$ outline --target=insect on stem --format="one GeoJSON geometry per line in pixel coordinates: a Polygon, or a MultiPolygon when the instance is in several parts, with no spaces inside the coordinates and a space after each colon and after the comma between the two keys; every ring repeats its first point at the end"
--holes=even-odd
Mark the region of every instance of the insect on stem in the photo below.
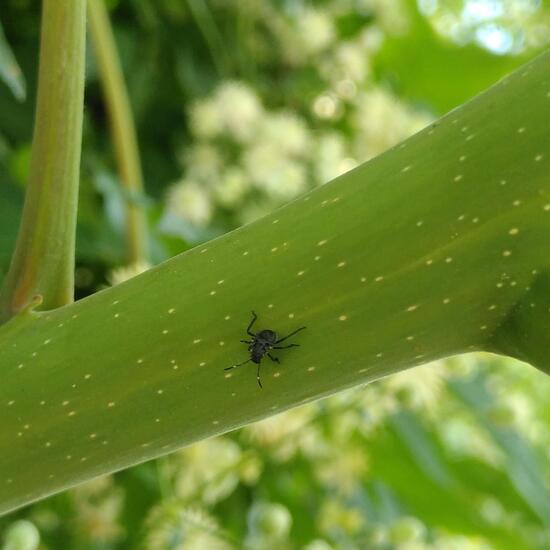
{"type": "Polygon", "coordinates": [[[294,343],[283,346],[275,346],[290,337],[305,329],[305,326],[299,328],[278,340],[276,332],[270,329],[264,329],[254,334],[251,330],[258,317],[254,311],[252,311],[252,318],[246,330],[247,334],[252,337],[252,340],[239,340],[243,343],[247,344],[250,355],[249,359],[238,364],[226,368],[223,370],[229,370],[245,364],[251,361],[257,364],[257,379],[259,387],[263,388],[260,377],[260,366],[262,358],[266,355],[274,362],[280,363],[279,358],[272,356],[269,352],[273,349],[287,349],[293,347],[299,347],[299,344],[294,343]]]}

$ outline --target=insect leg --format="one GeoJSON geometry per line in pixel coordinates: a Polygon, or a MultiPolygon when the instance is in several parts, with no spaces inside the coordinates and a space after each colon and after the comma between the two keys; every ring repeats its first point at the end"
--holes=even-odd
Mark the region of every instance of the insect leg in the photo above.
{"type": "Polygon", "coordinates": [[[274,362],[280,363],[280,360],[278,358],[274,357],[269,353],[267,353],[268,357],[274,362]]]}
{"type": "Polygon", "coordinates": [[[241,343],[251,344],[253,342],[245,340],[240,340],[241,343]]]}
{"type": "Polygon", "coordinates": [[[251,361],[251,359],[249,359],[245,361],[235,365],[229,366],[231,367],[227,367],[223,370],[230,370],[237,367],[245,364],[251,361]]]}
{"type": "Polygon", "coordinates": [[[258,363],[257,372],[257,380],[260,388],[263,389],[263,387],[261,383],[260,376],[260,363],[258,363]]]}
{"type": "Polygon", "coordinates": [[[247,328],[247,334],[254,337],[256,335],[250,331],[257,318],[257,316],[253,310],[252,313],[253,317],[248,327],[247,328]]]}
{"type": "Polygon", "coordinates": [[[301,345],[299,344],[298,344],[295,343],[284,346],[275,346],[271,349],[285,349],[293,347],[298,347],[301,345]]]}
{"type": "Polygon", "coordinates": [[[280,339],[275,342],[277,344],[281,342],[294,335],[300,331],[308,327],[303,326],[305,327],[300,327],[300,328],[296,330],[284,337],[280,339]]]}

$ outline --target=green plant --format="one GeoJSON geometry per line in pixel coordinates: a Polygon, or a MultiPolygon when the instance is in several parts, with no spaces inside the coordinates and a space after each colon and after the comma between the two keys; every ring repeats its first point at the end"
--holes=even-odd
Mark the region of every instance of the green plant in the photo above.
{"type": "Polygon", "coordinates": [[[471,102],[394,149],[257,222],[171,260],[130,281],[69,306],[49,311],[24,310],[0,328],[0,344],[4,380],[0,402],[6,413],[0,443],[11,451],[0,456],[0,511],[5,512],[103,472],[116,470],[167,452],[192,441],[236,427],[272,413],[429,360],[476,349],[516,355],[548,371],[548,350],[543,337],[548,331],[548,258],[544,250],[550,224],[550,184],[547,177],[549,133],[544,122],[550,106],[550,85],[545,79],[550,63],[547,53],[471,102]],[[253,307],[266,325],[282,332],[302,323],[309,327],[300,337],[301,348],[291,356],[281,355],[282,366],[264,368],[264,391],[260,391],[249,368],[225,374],[223,368],[241,360],[245,349],[239,342],[253,307]]]}

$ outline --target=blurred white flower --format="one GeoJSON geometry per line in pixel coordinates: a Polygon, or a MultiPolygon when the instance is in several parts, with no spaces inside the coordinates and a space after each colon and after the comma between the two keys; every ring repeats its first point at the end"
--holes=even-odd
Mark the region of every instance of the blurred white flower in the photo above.
{"type": "Polygon", "coordinates": [[[356,139],[355,148],[358,159],[362,161],[377,155],[423,128],[430,123],[431,117],[416,110],[405,104],[390,92],[382,88],[373,88],[371,91],[358,95],[356,102],[356,110],[354,118],[354,125],[358,133],[356,139]]]}
{"type": "Polygon", "coordinates": [[[384,384],[384,380],[380,380],[362,387],[357,390],[357,405],[362,414],[362,422],[357,426],[366,438],[376,436],[376,431],[383,423],[389,415],[397,411],[400,407],[394,392],[390,392],[384,384]]]}
{"type": "Polygon", "coordinates": [[[86,482],[72,488],[69,494],[78,499],[94,498],[108,490],[114,486],[114,479],[112,475],[104,475],[92,479],[86,482]]]}
{"type": "Polygon", "coordinates": [[[175,491],[178,496],[184,499],[201,499],[207,503],[215,503],[229,495],[239,482],[238,467],[241,460],[241,448],[233,441],[224,437],[220,437],[196,443],[184,449],[178,453],[179,463],[175,477],[175,491]]]}
{"type": "Polygon", "coordinates": [[[249,485],[255,485],[261,474],[263,466],[261,459],[254,453],[251,452],[243,456],[239,466],[239,475],[242,483],[249,485]]]}
{"type": "Polygon", "coordinates": [[[442,394],[445,390],[444,382],[446,373],[442,362],[439,362],[430,364],[419,366],[400,372],[384,379],[383,384],[387,387],[389,391],[399,396],[406,406],[414,409],[433,414],[441,404],[442,399],[442,394]]]}
{"type": "Polygon", "coordinates": [[[311,428],[309,425],[315,416],[317,409],[313,406],[303,406],[255,423],[248,426],[243,429],[243,435],[247,439],[263,448],[269,449],[273,456],[279,460],[286,461],[296,454],[302,447],[304,440],[308,440],[307,433],[311,428]]]}
{"type": "Polygon", "coordinates": [[[354,166],[355,161],[349,158],[348,146],[343,135],[335,132],[322,134],[317,140],[314,158],[314,169],[317,183],[321,184],[325,183],[346,172],[354,166]]]}
{"type": "Polygon", "coordinates": [[[175,215],[190,224],[200,227],[205,227],[210,222],[212,215],[212,204],[210,196],[205,188],[192,180],[188,180],[184,178],[170,188],[168,192],[167,203],[169,212],[175,215]]]}
{"type": "Polygon", "coordinates": [[[321,73],[328,82],[335,84],[344,79],[349,79],[356,82],[363,82],[371,72],[369,54],[359,41],[341,42],[334,50],[329,58],[321,64],[321,73]]]}
{"type": "Polygon", "coordinates": [[[378,25],[385,31],[393,35],[400,35],[406,33],[409,27],[409,19],[408,10],[403,4],[403,0],[357,0],[357,9],[374,14],[378,25]]]}
{"type": "Polygon", "coordinates": [[[206,139],[210,139],[219,135],[223,129],[223,122],[217,105],[212,99],[196,100],[192,105],[189,112],[191,132],[198,138],[206,139]]]}
{"type": "Polygon", "coordinates": [[[316,476],[323,485],[340,494],[350,496],[360,483],[365,481],[365,475],[368,470],[368,458],[364,449],[356,448],[349,444],[350,438],[345,442],[340,442],[340,445],[327,445],[327,449],[329,456],[316,460],[313,464],[316,476]]]}
{"type": "Polygon", "coordinates": [[[283,200],[287,200],[294,197],[306,189],[306,174],[305,167],[302,163],[292,160],[284,153],[280,147],[273,143],[259,143],[252,146],[245,151],[243,158],[243,164],[255,186],[264,191],[272,198],[283,200]]]}
{"type": "Polygon", "coordinates": [[[242,225],[248,224],[253,222],[267,215],[273,211],[273,204],[269,202],[263,201],[261,202],[251,201],[243,207],[238,211],[238,219],[242,225]]]}
{"type": "Polygon", "coordinates": [[[316,97],[313,103],[312,108],[315,115],[319,118],[325,120],[337,120],[342,114],[341,101],[331,93],[323,93],[316,97]]]}
{"type": "Polygon", "coordinates": [[[350,534],[355,534],[365,525],[366,519],[361,509],[344,506],[339,500],[333,498],[324,500],[321,504],[321,509],[319,513],[318,524],[318,528],[323,532],[329,534],[334,532],[343,531],[350,534]]]}
{"type": "Polygon", "coordinates": [[[304,155],[308,152],[310,144],[310,138],[308,129],[304,121],[296,115],[290,112],[278,112],[278,113],[267,115],[261,121],[259,130],[258,141],[278,148],[285,154],[300,156],[304,155]]]}
{"type": "Polygon", "coordinates": [[[399,518],[393,522],[389,530],[390,541],[398,547],[396,548],[404,548],[403,543],[422,542],[427,534],[427,530],[425,526],[421,521],[414,517],[409,517],[405,516],[399,518]]]}
{"type": "Polygon", "coordinates": [[[186,175],[187,179],[198,181],[202,183],[211,184],[218,180],[223,169],[224,165],[224,160],[219,148],[209,144],[203,143],[199,143],[188,148],[185,152],[182,159],[186,169],[186,175]]]}
{"type": "Polygon", "coordinates": [[[146,271],[152,267],[148,262],[142,261],[140,262],[131,264],[112,269],[107,277],[111,285],[115,286],[140,274],[141,273],[146,271]]]}
{"type": "Polygon", "coordinates": [[[501,427],[512,428],[536,441],[537,437],[531,437],[537,435],[537,431],[532,430],[538,425],[537,414],[533,406],[533,401],[530,396],[518,391],[515,392],[506,394],[506,398],[498,400],[494,405],[489,412],[489,416],[494,423],[501,427]]]}
{"type": "Polygon", "coordinates": [[[104,544],[114,543],[124,535],[124,529],[119,521],[123,510],[125,493],[122,487],[115,485],[113,476],[108,475],[99,477],[72,489],[68,494],[73,505],[75,516],[74,520],[76,529],[86,537],[104,544]]]}
{"type": "Polygon", "coordinates": [[[354,81],[360,82],[364,81],[367,76],[370,72],[370,64],[367,52],[358,44],[353,42],[344,43],[338,47],[335,53],[335,61],[337,65],[337,70],[341,70],[343,78],[348,78],[354,81]]]}
{"type": "Polygon", "coordinates": [[[335,85],[335,89],[338,95],[343,99],[348,101],[354,98],[357,92],[357,85],[353,80],[349,79],[344,79],[339,81],[335,85]]]}
{"type": "Polygon", "coordinates": [[[3,541],[2,550],[38,550],[40,543],[40,533],[32,522],[21,519],[13,522],[5,531],[3,541]]]}
{"type": "Polygon", "coordinates": [[[239,82],[230,81],[222,84],[215,93],[214,98],[224,129],[238,142],[246,143],[256,136],[257,126],[259,120],[263,114],[263,109],[259,99],[255,91],[251,87],[239,82]]]}
{"type": "Polygon", "coordinates": [[[384,41],[385,36],[383,31],[377,26],[368,26],[361,34],[359,39],[361,44],[370,55],[376,53],[381,47],[384,41]]]}
{"type": "Polygon", "coordinates": [[[333,550],[333,547],[325,541],[321,539],[315,539],[306,545],[303,549],[304,550],[333,550]]]}
{"type": "Polygon", "coordinates": [[[233,208],[239,204],[250,187],[250,182],[247,175],[240,168],[233,166],[229,166],[223,173],[213,186],[213,194],[218,203],[224,207],[233,208]]]}
{"type": "Polygon", "coordinates": [[[144,547],[150,550],[234,550],[234,546],[225,541],[215,518],[206,511],[195,506],[191,507],[186,507],[176,500],[163,501],[152,509],[147,518],[148,531],[144,547]]]}
{"type": "Polygon", "coordinates": [[[327,48],[334,41],[335,33],[333,22],[326,12],[310,8],[302,11],[298,11],[296,18],[297,31],[301,46],[307,54],[315,54],[327,48]]]}
{"type": "MultiPolygon", "coordinates": [[[[288,536],[292,523],[292,516],[286,507],[279,503],[263,502],[260,501],[253,504],[248,514],[248,524],[252,539],[261,544],[262,539],[272,540],[277,539],[281,540],[288,536]]],[[[251,547],[258,547],[258,546],[251,544],[251,547]]]]}

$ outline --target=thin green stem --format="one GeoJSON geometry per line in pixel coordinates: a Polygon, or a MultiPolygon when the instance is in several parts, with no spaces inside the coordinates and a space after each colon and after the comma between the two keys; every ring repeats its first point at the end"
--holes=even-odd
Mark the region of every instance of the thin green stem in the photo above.
{"type": "Polygon", "coordinates": [[[5,321],[26,307],[35,295],[43,296],[42,309],[51,309],[73,302],[75,241],[81,143],[84,83],[85,21],[85,0],[62,2],[55,0],[43,0],[43,10],[37,106],[31,157],[30,174],[21,223],[14,255],[0,295],[0,322],[5,321]]]}
{"type": "Polygon", "coordinates": [[[188,0],[189,9],[204,37],[210,51],[215,66],[218,72],[222,76],[230,75],[232,62],[225,43],[214,18],[207,4],[202,0],[188,0]]]}
{"type": "MultiPolygon", "coordinates": [[[[144,187],[137,138],[128,93],[126,88],[113,33],[103,0],[88,0],[90,30],[99,69],[106,105],[110,120],[115,152],[116,161],[121,183],[128,190],[128,194],[136,198],[142,196],[144,187]]],[[[127,206],[127,232],[128,262],[132,264],[148,262],[148,255],[146,220],[145,213],[138,200],[133,200],[127,206]]]]}

